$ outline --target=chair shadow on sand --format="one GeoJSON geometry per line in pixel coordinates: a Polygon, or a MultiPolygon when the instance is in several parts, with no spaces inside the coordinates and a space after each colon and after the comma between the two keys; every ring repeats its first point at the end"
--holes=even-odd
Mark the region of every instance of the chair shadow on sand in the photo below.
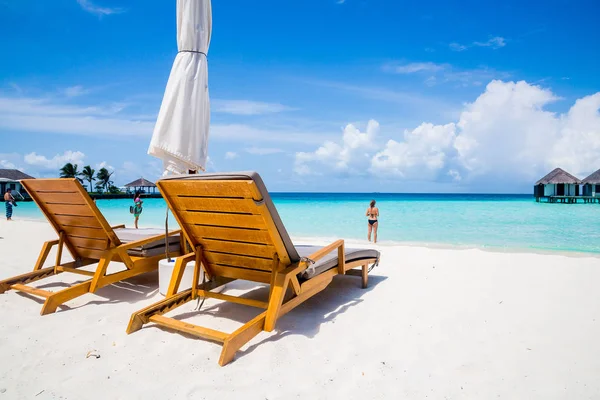
{"type": "MultiPolygon", "coordinates": [[[[96,305],[126,303],[135,304],[149,298],[153,297],[158,291],[158,271],[152,271],[147,273],[141,274],[125,280],[113,283],[99,289],[93,294],[96,298],[76,306],[70,306],[67,304],[61,304],[58,308],[57,312],[62,312],[70,310],[74,310],[89,305],[96,305]],[[97,299],[97,297],[105,298],[105,300],[97,299]]],[[[35,287],[40,289],[53,290],[51,289],[68,288],[74,284],[58,281],[43,284],[35,287]]],[[[17,292],[17,294],[35,301],[40,304],[44,303],[45,299],[22,292],[17,292]]],[[[82,282],[83,280],[74,281],[74,283],[82,282]]],[[[84,300],[87,296],[79,298],[84,300]]]]}
{"type": "MultiPolygon", "coordinates": [[[[274,342],[291,335],[301,335],[312,338],[319,333],[321,325],[335,320],[340,315],[355,306],[364,301],[363,296],[373,290],[388,277],[380,275],[369,275],[369,286],[363,290],[360,286],[360,278],[351,276],[336,277],[326,289],[307,300],[289,313],[278,319],[277,323],[273,332],[270,336],[250,345],[246,349],[237,351],[236,359],[252,352],[260,345],[267,342],[274,342]]],[[[183,321],[197,317],[209,317],[232,320],[243,324],[260,314],[263,310],[234,303],[220,302],[203,307],[197,311],[190,311],[170,316],[177,320],[183,321]]],[[[269,286],[247,281],[234,281],[224,286],[222,294],[232,289],[242,290],[249,290],[241,296],[244,298],[263,301],[269,297],[269,286]]],[[[212,341],[181,332],[175,332],[157,325],[151,325],[142,329],[154,328],[200,341],[212,341]]]]}

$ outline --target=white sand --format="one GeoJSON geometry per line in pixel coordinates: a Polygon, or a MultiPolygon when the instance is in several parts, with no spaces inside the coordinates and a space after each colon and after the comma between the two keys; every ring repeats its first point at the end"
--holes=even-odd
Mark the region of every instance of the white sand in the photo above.
{"type": "MultiPolygon", "coordinates": [[[[361,290],[359,277],[337,277],[328,289],[283,317],[273,333],[262,332],[241,350],[229,366],[218,367],[219,345],[148,326],[129,336],[124,333],[131,313],[160,299],[156,274],[148,274],[76,299],[53,315],[40,317],[41,301],[12,291],[0,296],[0,399],[91,399],[181,398],[314,399],[348,398],[481,399],[600,399],[600,258],[551,255],[494,253],[481,251],[382,246],[382,263],[371,273],[369,289],[361,290]],[[89,350],[95,350],[102,358],[85,358],[89,350]]],[[[0,221],[0,275],[2,279],[31,270],[43,241],[56,237],[47,223],[20,221],[0,221]]],[[[257,313],[255,309],[207,301],[203,308],[208,314],[191,316],[195,304],[187,304],[174,313],[188,315],[185,320],[231,331],[257,313]],[[218,311],[229,320],[214,317],[218,311]]],[[[236,282],[226,289],[230,294],[249,289],[254,297],[265,294],[264,287],[236,282]]],[[[55,283],[70,277],[65,273],[50,281],[55,283]]]]}

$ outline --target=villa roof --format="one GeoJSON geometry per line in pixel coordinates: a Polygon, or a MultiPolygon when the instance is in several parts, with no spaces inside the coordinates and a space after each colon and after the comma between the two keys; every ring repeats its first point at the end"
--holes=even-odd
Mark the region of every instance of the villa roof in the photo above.
{"type": "Polygon", "coordinates": [[[581,180],[569,173],[560,168],[556,168],[545,176],[536,182],[536,185],[541,184],[581,184],[582,182],[581,180]]]}
{"type": "Polygon", "coordinates": [[[593,184],[600,184],[600,169],[598,169],[598,170],[594,172],[584,179],[583,179],[582,183],[593,184]]]}
{"type": "Polygon", "coordinates": [[[0,169],[0,179],[14,181],[18,181],[24,179],[35,179],[35,178],[16,169],[0,169]]]}
{"type": "Polygon", "coordinates": [[[156,187],[156,185],[154,183],[143,178],[139,178],[141,179],[138,179],[125,185],[125,187],[156,187]]]}

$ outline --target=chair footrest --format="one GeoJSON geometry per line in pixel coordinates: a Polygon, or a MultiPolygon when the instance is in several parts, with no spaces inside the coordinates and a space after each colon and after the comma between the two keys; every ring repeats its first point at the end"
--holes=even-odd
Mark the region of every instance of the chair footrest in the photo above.
{"type": "Polygon", "coordinates": [[[160,315],[154,315],[149,318],[150,321],[155,323],[158,325],[177,330],[183,332],[206,339],[217,341],[223,343],[229,335],[223,332],[187,323],[171,318],[160,315]]]}
{"type": "Polygon", "coordinates": [[[28,286],[21,284],[13,284],[12,286],[11,284],[11,289],[19,291],[38,296],[46,298],[50,297],[53,293],[53,292],[40,289],[28,286]]]}

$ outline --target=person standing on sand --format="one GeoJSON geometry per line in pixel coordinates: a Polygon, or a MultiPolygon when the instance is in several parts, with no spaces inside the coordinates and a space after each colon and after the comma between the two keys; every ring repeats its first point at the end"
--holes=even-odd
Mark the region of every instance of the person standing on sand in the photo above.
{"type": "Polygon", "coordinates": [[[377,235],[378,223],[379,211],[377,207],[375,207],[377,201],[372,200],[369,207],[366,212],[366,216],[368,217],[368,240],[371,241],[371,237],[372,231],[374,234],[374,243],[377,243],[377,235]]]}
{"type": "Polygon", "coordinates": [[[138,223],[139,217],[142,212],[142,205],[143,201],[141,199],[141,194],[140,192],[136,192],[134,196],[134,205],[133,210],[134,218],[134,223],[135,229],[138,229],[138,223]]]}
{"type": "Polygon", "coordinates": [[[11,189],[7,189],[4,195],[4,199],[6,206],[6,215],[7,221],[11,221],[12,220],[13,206],[15,200],[11,193],[11,189]]]}

